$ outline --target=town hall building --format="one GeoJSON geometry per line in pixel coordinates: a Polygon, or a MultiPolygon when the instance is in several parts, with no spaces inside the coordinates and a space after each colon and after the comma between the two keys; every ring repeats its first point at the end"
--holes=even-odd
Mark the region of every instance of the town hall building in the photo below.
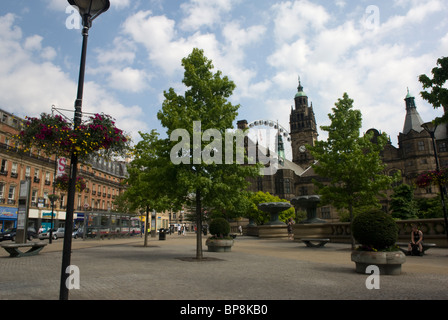
{"type": "MultiPolygon", "coordinates": [[[[275,174],[262,176],[255,181],[251,181],[250,190],[268,192],[281,198],[290,200],[298,196],[317,194],[312,179],[325,181],[324,177],[317,176],[312,167],[314,160],[306,145],[314,146],[318,138],[317,124],[312,104],[309,104],[308,98],[299,79],[298,90],[294,97],[294,105],[291,109],[289,134],[292,151],[292,161],[285,160],[279,164],[279,168],[275,174]]],[[[385,147],[381,155],[383,161],[386,165],[386,174],[393,175],[397,172],[401,173],[402,183],[413,185],[416,177],[424,171],[437,169],[432,139],[430,133],[421,126],[425,123],[418,112],[415,102],[415,97],[410,94],[409,89],[404,101],[404,123],[403,128],[398,137],[398,147],[393,146],[390,141],[385,147]]],[[[435,131],[435,141],[439,162],[442,168],[448,166],[448,138],[446,125],[439,125],[435,131]]],[[[322,206],[317,209],[317,217],[330,222],[338,221],[339,215],[335,208],[328,206],[322,206]]],[[[436,196],[439,192],[438,188],[433,185],[425,189],[415,188],[415,198],[431,198],[436,196]]],[[[382,204],[384,210],[389,211],[389,199],[383,199],[382,204]]],[[[247,126],[247,121],[242,120],[238,122],[238,127],[242,129],[247,126]]],[[[372,132],[374,137],[380,135],[380,131],[374,128],[367,131],[372,132]]],[[[389,197],[393,191],[389,190],[389,197]]]]}

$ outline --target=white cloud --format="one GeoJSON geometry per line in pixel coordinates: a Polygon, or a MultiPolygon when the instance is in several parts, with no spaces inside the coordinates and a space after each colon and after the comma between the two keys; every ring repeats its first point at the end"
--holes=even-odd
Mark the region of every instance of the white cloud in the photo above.
{"type": "Polygon", "coordinates": [[[121,70],[116,69],[112,69],[109,79],[109,83],[110,87],[114,88],[114,89],[126,91],[135,93],[140,92],[147,88],[147,84],[148,76],[143,70],[139,70],[127,67],[121,70]]]}
{"type": "MultiPolygon", "coordinates": [[[[71,109],[74,105],[77,85],[73,79],[58,66],[44,59],[53,59],[57,54],[56,50],[50,47],[42,48],[43,36],[37,35],[23,38],[21,29],[15,25],[15,15],[8,14],[0,17],[0,26],[3,30],[0,34],[0,106],[22,117],[27,116],[37,116],[43,112],[50,113],[52,104],[58,108],[71,109]]],[[[83,112],[103,112],[117,118],[124,129],[130,132],[136,128],[144,130],[148,127],[145,122],[141,120],[142,111],[139,106],[126,106],[117,101],[114,96],[100,85],[94,82],[87,82],[85,86],[83,106],[83,112]],[[138,123],[138,127],[134,126],[138,123]]],[[[132,76],[132,69],[127,74],[126,69],[123,77],[129,83],[138,83],[132,76]]],[[[69,112],[67,116],[73,116],[69,112]]]]}
{"type": "Polygon", "coordinates": [[[130,0],[111,0],[110,3],[111,3],[111,7],[120,10],[130,6],[130,0]]]}
{"type": "Polygon", "coordinates": [[[223,14],[227,13],[231,10],[232,6],[232,0],[217,0],[213,1],[205,0],[191,0],[190,2],[184,3],[180,6],[182,10],[186,13],[186,17],[181,21],[180,26],[182,29],[195,31],[201,27],[204,26],[210,27],[221,22],[221,18],[223,14]]]}
{"type": "Polygon", "coordinates": [[[432,14],[437,13],[445,7],[441,0],[430,0],[425,2],[421,1],[416,4],[410,8],[408,12],[404,15],[396,15],[391,17],[385,22],[381,24],[380,34],[388,34],[399,31],[406,30],[406,28],[414,27],[423,21],[427,18],[432,14]]]}
{"type": "Polygon", "coordinates": [[[275,37],[279,42],[292,40],[297,37],[306,37],[311,29],[313,32],[321,30],[329,20],[330,16],[323,7],[312,3],[306,0],[302,0],[300,1],[289,1],[276,4],[272,6],[272,11],[274,15],[274,25],[275,23],[274,31],[275,37]]]}

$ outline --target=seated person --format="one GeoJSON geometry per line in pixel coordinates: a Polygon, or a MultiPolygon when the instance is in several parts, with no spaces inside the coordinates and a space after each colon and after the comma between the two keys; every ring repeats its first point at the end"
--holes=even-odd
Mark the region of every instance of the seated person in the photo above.
{"type": "Polygon", "coordinates": [[[418,252],[419,250],[420,255],[423,255],[423,246],[422,248],[423,235],[422,231],[418,229],[419,228],[415,225],[412,226],[411,237],[411,241],[408,246],[408,255],[411,255],[413,247],[418,247],[418,252]]]}

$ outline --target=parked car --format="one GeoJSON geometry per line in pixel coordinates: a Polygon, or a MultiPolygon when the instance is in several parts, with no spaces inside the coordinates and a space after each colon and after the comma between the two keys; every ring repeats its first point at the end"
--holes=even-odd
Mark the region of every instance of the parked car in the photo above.
{"type": "MultiPolygon", "coordinates": [[[[6,229],[4,233],[0,233],[0,241],[6,240],[10,240],[15,241],[17,228],[6,229]]],[[[35,229],[30,227],[30,228],[27,229],[27,239],[30,240],[31,240],[38,237],[38,235],[35,229]]]]}
{"type": "MultiPolygon", "coordinates": [[[[58,239],[59,238],[64,238],[65,228],[59,228],[57,229],[52,229],[52,236],[54,240],[58,239]]],[[[50,235],[50,230],[47,230],[46,232],[39,234],[39,239],[49,239],[50,235]]]]}
{"type": "Polygon", "coordinates": [[[79,229],[75,229],[72,234],[73,238],[76,239],[79,237],[83,237],[83,229],[81,228],[77,228],[79,229]]]}

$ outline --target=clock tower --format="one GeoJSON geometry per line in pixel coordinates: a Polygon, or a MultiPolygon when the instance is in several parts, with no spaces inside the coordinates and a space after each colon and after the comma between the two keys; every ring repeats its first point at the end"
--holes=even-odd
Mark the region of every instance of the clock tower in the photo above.
{"type": "Polygon", "coordinates": [[[308,97],[303,90],[300,79],[299,77],[299,82],[298,91],[295,96],[294,100],[295,102],[295,106],[291,107],[290,122],[290,132],[292,148],[293,162],[305,168],[312,164],[313,159],[306,147],[308,145],[314,146],[316,140],[318,135],[315,117],[312,104],[308,106],[308,97]]]}

